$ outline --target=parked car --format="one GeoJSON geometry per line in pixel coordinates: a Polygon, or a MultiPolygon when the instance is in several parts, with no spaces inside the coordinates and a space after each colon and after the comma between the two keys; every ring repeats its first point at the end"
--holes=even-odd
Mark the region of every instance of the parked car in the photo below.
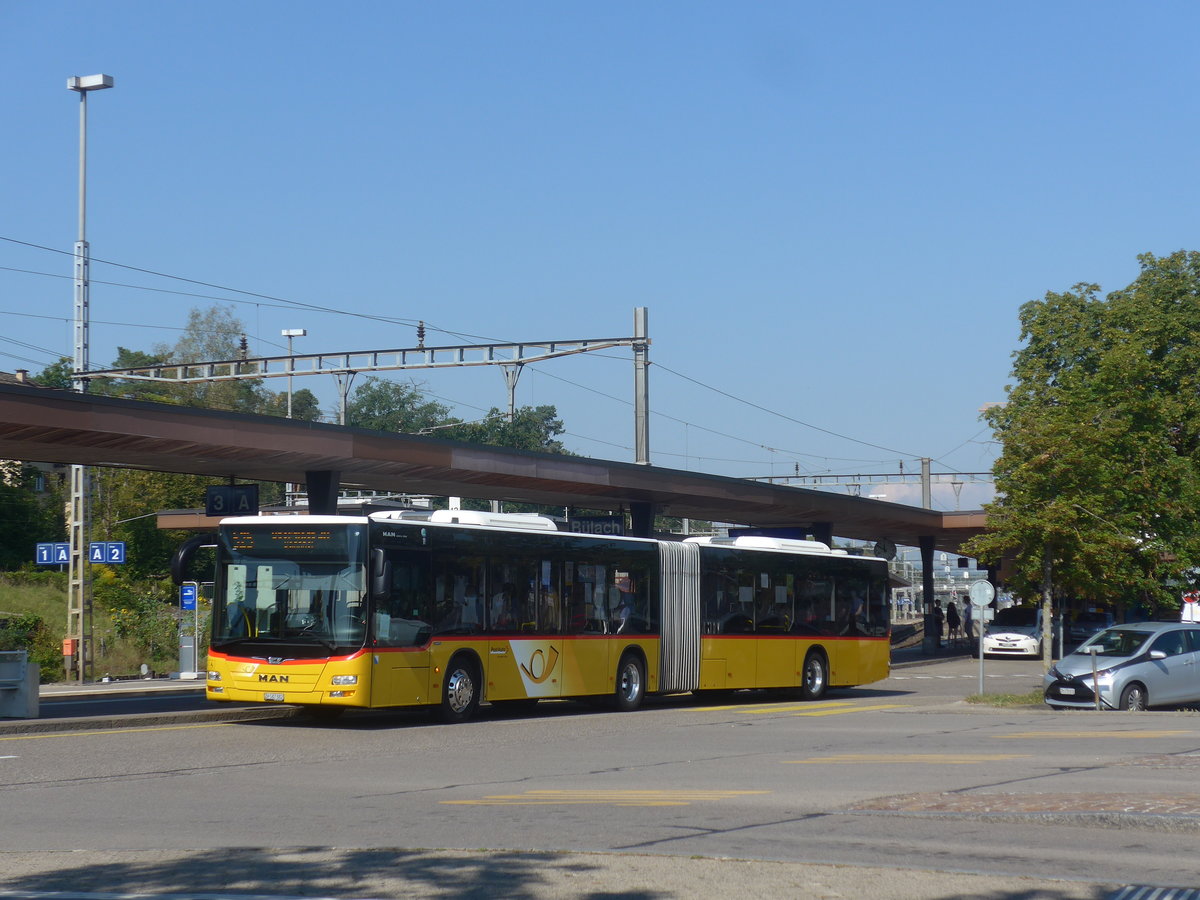
{"type": "Polygon", "coordinates": [[[1044,680],[1044,699],[1049,706],[1064,708],[1095,708],[1098,689],[1102,709],[1142,710],[1154,706],[1172,706],[1200,702],[1200,624],[1173,622],[1142,622],[1111,627],[1094,636],[1050,668],[1044,680]],[[1095,680],[1091,648],[1095,649],[1095,680]]]}
{"type": "Polygon", "coordinates": [[[1079,644],[1105,629],[1114,625],[1114,617],[1108,612],[1078,612],[1073,618],[1067,628],[1066,639],[1068,644],[1079,644]]]}
{"type": "MultiPolygon", "coordinates": [[[[1042,612],[1040,607],[1028,606],[1015,606],[998,610],[983,635],[982,650],[985,656],[1020,656],[1041,657],[1043,652],[1042,643],[1042,612]]],[[[1058,620],[1053,620],[1054,640],[1058,637],[1058,620]]]]}

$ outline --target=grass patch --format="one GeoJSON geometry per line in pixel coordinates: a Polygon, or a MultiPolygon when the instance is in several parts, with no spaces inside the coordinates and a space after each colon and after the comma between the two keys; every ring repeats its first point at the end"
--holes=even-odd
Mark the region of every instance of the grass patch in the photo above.
{"type": "MultiPolygon", "coordinates": [[[[143,663],[156,672],[170,672],[179,666],[178,628],[180,613],[175,602],[173,585],[153,580],[132,581],[117,579],[109,572],[94,569],[92,581],[93,674],[98,678],[107,675],[125,677],[138,674],[143,663]]],[[[65,573],[14,573],[0,573],[0,649],[31,649],[42,670],[43,682],[63,679],[61,641],[67,629],[68,582],[65,573]],[[34,644],[18,643],[10,648],[15,623],[22,636],[28,632],[24,618],[41,619],[34,644]]],[[[206,650],[207,613],[201,612],[201,661],[206,650]]],[[[190,629],[193,619],[190,613],[183,624],[190,629]]]]}
{"type": "Polygon", "coordinates": [[[1020,707],[1044,707],[1043,691],[1040,687],[1023,694],[974,694],[965,698],[968,703],[1005,708],[1020,707]]]}
{"type": "Polygon", "coordinates": [[[57,629],[65,626],[67,602],[67,575],[58,573],[47,573],[48,577],[41,578],[25,577],[21,574],[11,575],[0,573],[0,614],[18,615],[31,614],[39,616],[57,629]]]}

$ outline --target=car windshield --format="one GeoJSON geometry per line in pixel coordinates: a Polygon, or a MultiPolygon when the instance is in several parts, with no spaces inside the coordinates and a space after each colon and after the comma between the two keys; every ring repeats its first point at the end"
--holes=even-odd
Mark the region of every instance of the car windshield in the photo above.
{"type": "Polygon", "coordinates": [[[1037,609],[1030,607],[1010,607],[997,612],[991,625],[995,626],[1032,626],[1036,624],[1037,618],[1037,609]]]}
{"type": "Polygon", "coordinates": [[[1153,632],[1141,630],[1119,629],[1108,629],[1098,634],[1079,647],[1075,652],[1080,655],[1090,655],[1090,648],[1095,647],[1098,655],[1103,656],[1126,657],[1136,654],[1151,636],[1153,632]]]}

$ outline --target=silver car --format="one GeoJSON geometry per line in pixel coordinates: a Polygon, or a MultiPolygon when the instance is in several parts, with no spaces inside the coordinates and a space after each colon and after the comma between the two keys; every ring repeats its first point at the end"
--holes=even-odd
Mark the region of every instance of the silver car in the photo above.
{"type": "Polygon", "coordinates": [[[1092,637],[1050,668],[1044,680],[1044,699],[1049,706],[1063,708],[1095,708],[1098,690],[1101,709],[1143,710],[1153,706],[1175,706],[1200,702],[1200,624],[1173,622],[1144,622],[1111,627],[1092,637]],[[1095,648],[1095,677],[1091,649],[1095,648]]]}

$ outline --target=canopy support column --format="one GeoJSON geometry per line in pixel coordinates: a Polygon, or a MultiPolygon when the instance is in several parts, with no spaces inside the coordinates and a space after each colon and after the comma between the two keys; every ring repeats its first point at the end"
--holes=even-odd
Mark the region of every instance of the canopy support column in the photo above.
{"type": "Polygon", "coordinates": [[[934,654],[940,645],[940,639],[935,630],[935,619],[934,610],[938,602],[934,590],[934,562],[935,536],[923,535],[918,538],[922,564],[923,633],[922,651],[927,654],[934,654]]]}
{"type": "Polygon", "coordinates": [[[340,473],[335,470],[315,470],[305,472],[305,478],[308,501],[309,513],[313,515],[336,515],[338,508],[338,496],[340,484],[340,473]]]}

